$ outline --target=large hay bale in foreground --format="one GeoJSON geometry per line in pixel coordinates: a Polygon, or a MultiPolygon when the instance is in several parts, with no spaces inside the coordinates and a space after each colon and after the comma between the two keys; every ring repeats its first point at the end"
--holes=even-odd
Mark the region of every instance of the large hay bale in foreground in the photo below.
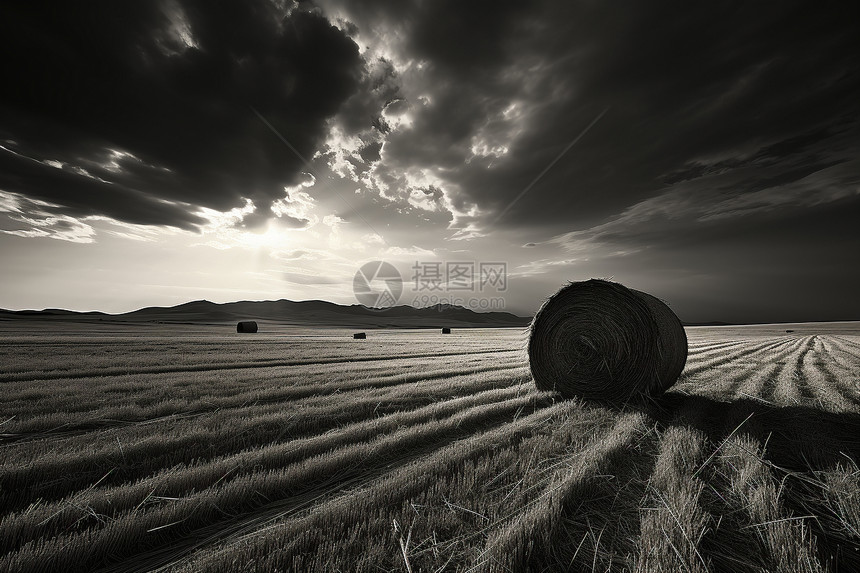
{"type": "Polygon", "coordinates": [[[256,333],[258,330],[258,324],[254,321],[240,321],[237,325],[237,333],[256,333]]]}
{"type": "Polygon", "coordinates": [[[577,396],[587,399],[618,403],[641,402],[661,394],[675,382],[683,370],[687,356],[687,337],[679,319],[664,303],[649,294],[629,289],[618,283],[595,279],[567,284],[544,303],[532,321],[528,350],[532,375],[539,390],[556,390],[567,398],[577,396]]]}

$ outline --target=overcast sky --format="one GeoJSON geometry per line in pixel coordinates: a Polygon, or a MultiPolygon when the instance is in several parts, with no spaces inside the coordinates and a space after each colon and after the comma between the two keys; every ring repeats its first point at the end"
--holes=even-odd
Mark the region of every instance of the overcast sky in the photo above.
{"type": "Polygon", "coordinates": [[[402,304],[430,294],[449,299],[502,298],[507,311],[528,315],[565,282],[602,276],[667,300],[683,320],[748,322],[860,319],[860,36],[849,14],[814,3],[738,3],[430,1],[244,1],[169,0],[161,2],[18,3],[0,8],[0,252],[2,256],[1,308],[55,308],[117,312],[196,300],[324,299],[352,305],[354,273],[366,261],[387,260],[404,276],[402,304]],[[433,264],[475,263],[475,291],[417,289],[414,279],[433,264]],[[479,264],[506,262],[507,288],[477,289],[479,264]]]}

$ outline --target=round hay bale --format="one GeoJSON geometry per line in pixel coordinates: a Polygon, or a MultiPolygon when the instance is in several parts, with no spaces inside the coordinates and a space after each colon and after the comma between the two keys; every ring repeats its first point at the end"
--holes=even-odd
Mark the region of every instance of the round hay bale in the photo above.
{"type": "Polygon", "coordinates": [[[528,349],[531,371],[538,389],[557,391],[567,399],[576,396],[586,399],[617,403],[642,402],[660,395],[675,382],[683,370],[687,356],[687,337],[679,319],[663,302],[648,294],[627,288],[620,284],[602,280],[592,280],[569,283],[546,301],[532,320],[528,349]]]}
{"type": "Polygon", "coordinates": [[[366,339],[366,333],[362,332],[358,333],[354,333],[353,336],[354,339],[366,339]]]}
{"type": "Polygon", "coordinates": [[[240,321],[237,325],[237,333],[256,333],[258,330],[258,324],[254,321],[240,321]]]}

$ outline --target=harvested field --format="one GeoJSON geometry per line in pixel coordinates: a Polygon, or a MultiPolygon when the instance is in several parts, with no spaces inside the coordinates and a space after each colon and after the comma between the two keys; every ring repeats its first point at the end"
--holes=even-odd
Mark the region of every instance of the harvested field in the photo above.
{"type": "Polygon", "coordinates": [[[689,356],[683,375],[656,404],[620,409],[570,400],[537,390],[528,370],[524,329],[459,329],[441,338],[438,331],[373,331],[362,344],[353,343],[352,331],[291,329],[267,325],[254,337],[236,335],[230,327],[78,325],[26,329],[0,324],[0,571],[340,571],[860,571],[860,323],[688,328],[689,356]]]}

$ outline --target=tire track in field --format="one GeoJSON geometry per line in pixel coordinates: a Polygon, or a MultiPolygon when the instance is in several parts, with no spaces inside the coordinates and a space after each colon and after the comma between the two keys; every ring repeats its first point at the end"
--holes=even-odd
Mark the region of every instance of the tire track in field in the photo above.
{"type": "Polygon", "coordinates": [[[276,359],[237,363],[214,363],[204,364],[149,366],[132,369],[121,367],[112,367],[89,371],[37,372],[27,372],[19,374],[8,374],[0,375],[0,383],[14,381],[71,380],[83,378],[95,378],[109,376],[198,372],[217,370],[233,370],[311,365],[321,365],[351,362],[370,362],[425,358],[441,358],[455,356],[503,354],[508,353],[522,353],[522,349],[511,349],[483,350],[452,352],[436,352],[372,356],[364,356],[348,355],[319,358],[308,360],[294,359],[288,360],[276,359]]]}

